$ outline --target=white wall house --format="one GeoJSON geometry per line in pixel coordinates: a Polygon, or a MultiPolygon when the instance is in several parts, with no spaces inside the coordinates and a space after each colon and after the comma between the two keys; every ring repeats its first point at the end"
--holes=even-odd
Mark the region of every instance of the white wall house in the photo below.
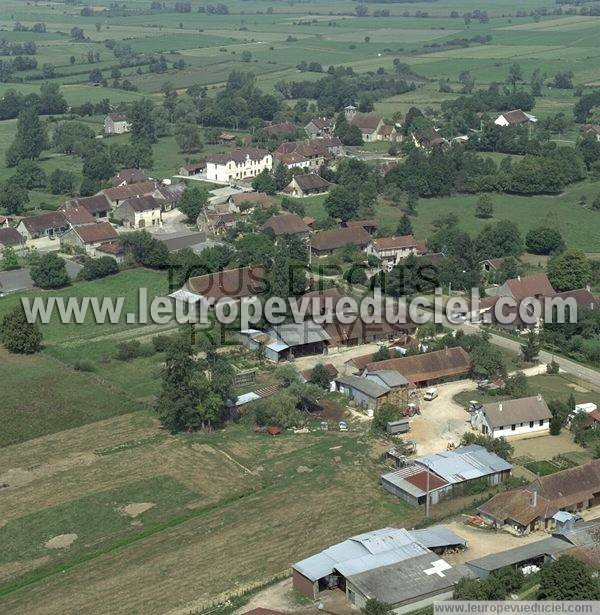
{"type": "Polygon", "coordinates": [[[104,132],[109,135],[116,134],[122,134],[126,133],[130,131],[130,125],[127,119],[126,115],[119,113],[111,113],[105,117],[104,124],[104,132]]]}
{"type": "Polygon", "coordinates": [[[115,219],[120,221],[124,226],[129,228],[140,229],[162,225],[162,211],[161,204],[157,199],[152,196],[137,196],[125,200],[114,210],[113,215],[115,219]]]}
{"type": "Polygon", "coordinates": [[[255,148],[240,148],[225,154],[215,154],[207,157],[206,164],[206,174],[208,180],[223,183],[228,183],[244,179],[255,177],[265,170],[271,171],[273,164],[273,159],[270,153],[266,150],[255,148]]]}
{"type": "Polygon", "coordinates": [[[410,235],[405,236],[391,237],[387,237],[375,239],[370,242],[366,249],[367,254],[375,256],[381,260],[383,268],[390,269],[397,264],[401,260],[412,254],[418,255],[423,243],[416,240],[410,235]]]}
{"type": "Polygon", "coordinates": [[[483,405],[471,414],[471,424],[473,428],[485,435],[489,435],[495,438],[499,437],[512,438],[524,438],[545,435],[549,433],[551,413],[546,403],[541,395],[531,397],[502,401],[483,405]]]}
{"type": "Polygon", "coordinates": [[[518,125],[530,125],[538,122],[536,117],[519,109],[503,112],[494,120],[494,124],[504,127],[518,125]]]}

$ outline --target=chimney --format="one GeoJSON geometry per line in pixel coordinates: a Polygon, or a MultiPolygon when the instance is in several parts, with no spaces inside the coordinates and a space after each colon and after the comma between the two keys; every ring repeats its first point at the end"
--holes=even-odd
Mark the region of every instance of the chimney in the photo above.
{"type": "Polygon", "coordinates": [[[518,275],[517,278],[517,279],[520,283],[521,280],[521,277],[522,276],[518,275]]]}
{"type": "Polygon", "coordinates": [[[501,412],[502,412],[503,408],[503,406],[501,402],[498,405],[498,411],[501,412]]]}
{"type": "Polygon", "coordinates": [[[591,292],[591,286],[588,282],[585,287],[586,291],[591,292]]]}
{"type": "Polygon", "coordinates": [[[537,493],[535,490],[532,492],[531,503],[531,507],[534,508],[537,506],[537,493]]]}
{"type": "Polygon", "coordinates": [[[538,401],[541,402],[543,401],[542,394],[540,393],[538,393],[537,398],[538,401]]]}

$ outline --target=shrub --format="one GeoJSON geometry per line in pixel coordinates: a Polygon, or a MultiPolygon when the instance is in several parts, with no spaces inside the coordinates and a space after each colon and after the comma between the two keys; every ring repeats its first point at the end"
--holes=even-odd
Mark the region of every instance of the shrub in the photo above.
{"type": "Polygon", "coordinates": [[[94,371],[94,365],[92,361],[84,359],[75,361],[73,365],[74,371],[86,372],[90,372],[94,371]]]}

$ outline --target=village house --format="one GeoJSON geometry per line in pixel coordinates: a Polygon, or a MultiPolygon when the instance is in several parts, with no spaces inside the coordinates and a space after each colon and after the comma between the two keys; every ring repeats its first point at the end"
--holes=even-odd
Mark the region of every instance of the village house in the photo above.
{"type": "Polygon", "coordinates": [[[540,477],[536,479],[526,487],[497,494],[479,508],[479,513],[483,518],[497,527],[508,526],[520,533],[526,533],[540,529],[547,529],[553,527],[553,518],[558,511],[576,513],[598,506],[600,502],[600,460],[594,460],[585,464],[540,477]]]}
{"type": "Polygon", "coordinates": [[[206,175],[208,180],[223,183],[235,182],[237,180],[250,179],[255,177],[265,170],[270,171],[273,166],[273,157],[267,150],[256,148],[239,148],[225,154],[213,154],[208,156],[206,161],[207,165],[206,175]]]}
{"type": "Polygon", "coordinates": [[[227,211],[223,212],[219,211],[209,211],[208,209],[204,209],[199,215],[197,221],[198,228],[214,235],[221,235],[236,225],[237,221],[237,217],[236,213],[227,211]]]}
{"type": "Polygon", "coordinates": [[[284,213],[271,216],[260,228],[261,231],[266,232],[277,238],[288,235],[296,235],[303,239],[307,239],[310,231],[308,227],[303,221],[301,217],[293,213],[284,213]]]}
{"type": "Polygon", "coordinates": [[[98,254],[97,249],[103,244],[116,242],[118,238],[118,233],[110,223],[106,222],[94,223],[96,224],[73,227],[61,237],[61,245],[66,246],[71,246],[85,250],[86,254],[91,257],[102,256],[105,254],[98,254]]]}
{"type": "Polygon", "coordinates": [[[183,181],[178,183],[166,183],[157,184],[155,191],[150,195],[158,200],[163,211],[169,211],[177,207],[183,195],[187,188],[187,186],[183,181]]]}
{"type": "Polygon", "coordinates": [[[276,124],[272,124],[265,127],[265,131],[270,138],[279,139],[285,137],[294,137],[298,129],[296,125],[290,122],[284,122],[276,124]]]}
{"type": "Polygon", "coordinates": [[[103,243],[94,249],[97,257],[108,256],[112,258],[119,264],[123,264],[126,260],[126,256],[125,252],[121,246],[118,242],[112,243],[103,243]]]}
{"type": "Polygon", "coordinates": [[[360,131],[364,142],[384,141],[395,141],[401,139],[395,127],[391,125],[387,125],[383,122],[382,118],[376,115],[367,115],[359,113],[355,107],[351,105],[345,108],[344,112],[349,125],[357,127],[360,131]]]}
{"type": "Polygon", "coordinates": [[[121,222],[124,226],[133,229],[141,229],[158,226],[162,226],[162,210],[161,203],[154,196],[133,196],[122,201],[115,209],[113,213],[114,219],[121,222]]]}
{"type": "Polygon", "coordinates": [[[61,210],[65,217],[72,227],[88,225],[97,223],[97,219],[84,207],[79,205],[72,205],[62,208],[61,210]]]}
{"type": "Polygon", "coordinates": [[[394,370],[403,375],[411,385],[424,387],[459,376],[467,376],[471,370],[471,362],[469,356],[462,347],[455,347],[442,350],[403,357],[368,363],[366,369],[367,373],[383,370],[394,370]]]}
{"type": "Polygon", "coordinates": [[[378,229],[378,224],[377,220],[373,219],[365,219],[363,220],[349,220],[342,223],[342,228],[363,228],[369,235],[373,235],[378,229]]]}
{"type": "MultiPolygon", "coordinates": [[[[252,265],[245,267],[226,270],[189,278],[182,290],[186,295],[187,300],[191,299],[195,302],[204,302],[208,304],[223,300],[230,302],[238,302],[244,298],[253,298],[265,290],[266,269],[261,265],[252,265]]],[[[174,300],[179,300],[179,291],[170,295],[174,300]]]]}
{"type": "Polygon", "coordinates": [[[126,133],[130,131],[130,125],[126,115],[122,113],[109,113],[104,120],[104,133],[107,135],[117,135],[126,133]]]}
{"type": "Polygon", "coordinates": [[[284,193],[296,198],[301,198],[313,195],[327,193],[331,187],[332,184],[315,173],[309,173],[307,174],[299,174],[295,175],[287,186],[283,190],[284,193]]]}
{"type": "Polygon", "coordinates": [[[318,170],[325,161],[330,159],[334,156],[330,151],[330,147],[334,152],[336,149],[336,144],[327,145],[323,145],[321,141],[292,141],[283,143],[273,152],[274,164],[283,164],[289,169],[307,169],[318,170]]]}
{"type": "Polygon", "coordinates": [[[494,120],[494,124],[503,127],[521,125],[531,125],[538,122],[536,117],[519,109],[503,112],[494,120]]]}
{"type": "Polygon", "coordinates": [[[505,258],[491,258],[484,260],[480,263],[482,270],[487,273],[493,273],[498,271],[502,266],[504,262],[505,258]]]}
{"type": "Polygon", "coordinates": [[[430,149],[434,147],[444,145],[446,141],[439,131],[434,128],[427,128],[411,134],[411,136],[413,143],[417,148],[430,149]]]}
{"type": "Polygon", "coordinates": [[[452,450],[412,459],[408,465],[381,476],[381,484],[384,489],[413,506],[425,505],[428,497],[430,505],[435,505],[450,497],[463,494],[466,489],[474,484],[494,486],[509,478],[512,468],[510,463],[479,445],[467,445],[452,450]]]}
{"type": "Polygon", "coordinates": [[[369,244],[370,238],[369,233],[361,226],[350,227],[321,231],[314,234],[311,239],[311,251],[313,255],[319,257],[331,254],[336,250],[350,244],[357,246],[362,250],[369,244]]]}
{"type": "Polygon", "coordinates": [[[310,291],[302,295],[301,299],[309,299],[309,304],[307,308],[307,312],[310,316],[315,317],[335,313],[337,304],[344,296],[338,288],[336,287],[327,289],[310,291]]]}
{"type": "Polygon", "coordinates": [[[114,187],[144,182],[149,180],[149,179],[142,170],[135,168],[130,168],[128,169],[124,169],[120,171],[110,179],[110,184],[114,187]]]}
{"type": "Polygon", "coordinates": [[[146,181],[141,183],[129,184],[102,190],[99,194],[105,196],[109,202],[112,209],[116,208],[125,200],[132,198],[152,195],[155,191],[157,187],[157,183],[153,181],[146,181]]]}
{"type": "Polygon", "coordinates": [[[292,581],[294,590],[313,600],[318,600],[320,592],[335,590],[340,591],[349,604],[363,610],[368,599],[374,599],[386,604],[391,611],[398,615],[424,609],[437,601],[452,599],[455,584],[463,578],[474,578],[475,574],[463,565],[453,566],[441,557],[446,551],[456,552],[467,547],[466,541],[443,526],[438,525],[416,530],[397,529],[389,527],[354,536],[292,565],[292,581]]]}
{"type": "Polygon", "coordinates": [[[25,238],[15,228],[9,227],[0,227],[0,250],[8,247],[13,248],[19,248],[25,246],[25,238]]]}
{"type": "Polygon", "coordinates": [[[97,195],[72,199],[66,202],[61,208],[63,212],[71,208],[82,208],[86,210],[97,220],[103,220],[108,219],[112,208],[111,204],[107,197],[102,193],[97,194],[97,195]]]}
{"type": "Polygon", "coordinates": [[[22,218],[17,226],[17,231],[28,240],[31,240],[46,237],[53,239],[62,235],[71,227],[63,212],[58,211],[44,213],[40,215],[22,218]]]}
{"type": "Polygon", "coordinates": [[[600,125],[596,124],[584,124],[581,130],[583,134],[587,135],[589,134],[593,135],[596,139],[596,141],[600,141],[600,125]]]}
{"type": "Polygon", "coordinates": [[[390,270],[403,259],[412,254],[416,255],[425,251],[426,242],[422,241],[417,241],[411,234],[406,236],[388,237],[373,239],[369,244],[366,249],[367,254],[377,257],[381,262],[383,268],[390,270]]]}
{"type": "Polygon", "coordinates": [[[471,426],[478,431],[493,438],[502,437],[513,439],[547,435],[549,431],[549,426],[552,415],[545,401],[541,395],[529,397],[490,403],[484,405],[471,414],[471,426]]]}
{"type": "Polygon", "coordinates": [[[310,139],[316,139],[332,135],[335,127],[335,122],[334,118],[324,117],[315,117],[308,122],[304,129],[310,139]]]}
{"type": "Polygon", "coordinates": [[[228,197],[228,201],[231,211],[238,213],[250,214],[256,209],[267,209],[274,205],[274,198],[266,193],[262,192],[239,192],[228,197]]]}
{"type": "Polygon", "coordinates": [[[206,161],[201,161],[193,163],[180,167],[179,171],[179,175],[185,177],[196,177],[202,175],[206,171],[207,165],[206,161]]]}

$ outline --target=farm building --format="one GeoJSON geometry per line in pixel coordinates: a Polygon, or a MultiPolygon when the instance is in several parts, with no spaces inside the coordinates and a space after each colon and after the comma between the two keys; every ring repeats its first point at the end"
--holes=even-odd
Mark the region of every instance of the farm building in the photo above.
{"type": "Polygon", "coordinates": [[[240,341],[246,347],[252,350],[260,350],[268,360],[276,362],[301,356],[323,354],[325,350],[325,343],[328,338],[327,334],[321,326],[311,321],[305,321],[300,323],[292,323],[273,326],[265,331],[254,329],[248,329],[240,331],[240,341]]]}
{"type": "Polygon", "coordinates": [[[179,175],[185,177],[197,177],[202,175],[206,170],[207,165],[206,161],[201,161],[193,163],[180,167],[179,171],[179,175]]]}
{"type": "Polygon", "coordinates": [[[526,487],[497,494],[478,509],[482,517],[498,527],[509,526],[521,533],[525,533],[553,526],[552,518],[557,511],[577,512],[600,505],[600,460],[594,460],[583,465],[540,477],[526,487]]]}
{"type": "Polygon", "coordinates": [[[427,529],[409,531],[405,529],[385,528],[349,538],[293,565],[293,588],[311,599],[316,599],[321,591],[328,589],[338,589],[344,593],[349,603],[362,609],[369,598],[374,598],[390,605],[394,612],[400,614],[426,607],[435,601],[449,599],[452,595],[454,584],[464,577],[476,576],[464,566],[453,567],[439,556],[447,550],[466,548],[466,541],[442,526],[433,526],[427,529]]]}
{"type": "Polygon", "coordinates": [[[410,382],[420,386],[428,386],[453,377],[467,375],[471,369],[471,363],[468,355],[465,350],[460,347],[455,347],[437,351],[369,363],[366,368],[369,372],[384,370],[393,370],[399,372],[410,382]]]}
{"type": "Polygon", "coordinates": [[[369,379],[351,375],[342,375],[335,378],[335,384],[336,390],[347,396],[370,415],[372,414],[374,410],[386,401],[391,389],[386,385],[374,381],[369,379]]]}
{"type": "Polygon", "coordinates": [[[63,234],[71,227],[69,223],[62,211],[55,211],[46,213],[36,216],[26,217],[21,219],[16,229],[20,234],[28,240],[44,237],[54,238],[63,234]]]}
{"type": "Polygon", "coordinates": [[[81,206],[73,205],[61,209],[61,210],[65,217],[72,227],[96,224],[97,220],[87,209],[81,206]]]}
{"type": "Polygon", "coordinates": [[[545,435],[549,434],[549,426],[552,415],[546,403],[541,395],[485,404],[471,415],[471,426],[485,435],[489,435],[495,438],[500,437],[515,439],[545,435]]]}
{"type": "Polygon", "coordinates": [[[314,139],[320,138],[331,135],[335,127],[335,119],[327,117],[315,117],[309,121],[304,128],[309,138],[314,139]]]}
{"type": "Polygon", "coordinates": [[[149,179],[141,169],[135,168],[131,168],[127,169],[124,169],[119,172],[109,180],[112,186],[115,187],[148,181],[149,179]]]}
{"type": "Polygon", "coordinates": [[[116,242],[118,238],[118,234],[114,227],[108,222],[100,222],[95,224],[73,227],[61,237],[61,244],[72,246],[85,250],[86,254],[91,257],[104,256],[102,253],[97,254],[97,249],[103,244],[116,242]]]}
{"type": "Polygon", "coordinates": [[[284,213],[271,216],[261,227],[261,231],[266,232],[277,238],[288,235],[296,235],[302,238],[307,238],[310,231],[308,227],[303,221],[301,217],[293,213],[284,213]]]}
{"type": "Polygon", "coordinates": [[[0,250],[6,247],[17,248],[22,247],[25,243],[25,238],[15,229],[11,227],[2,227],[0,230],[0,250]]]}
{"type": "Polygon", "coordinates": [[[274,202],[273,197],[263,192],[239,192],[228,196],[228,202],[230,206],[230,211],[246,213],[250,213],[256,209],[266,209],[273,206],[274,202]]]}
{"type": "Polygon", "coordinates": [[[264,291],[265,285],[265,267],[256,265],[246,267],[231,269],[188,278],[183,290],[196,295],[198,301],[204,301],[210,304],[221,300],[238,301],[244,298],[251,298],[264,291]]]}
{"type": "Polygon", "coordinates": [[[144,182],[124,185],[116,187],[104,189],[96,196],[103,195],[109,200],[111,208],[115,208],[123,202],[128,199],[145,196],[150,196],[155,192],[157,184],[153,181],[146,181],[144,182]]]}
{"type": "Polygon", "coordinates": [[[425,504],[429,493],[429,503],[435,505],[447,498],[461,494],[467,486],[476,482],[488,485],[498,485],[510,476],[512,465],[498,456],[477,445],[468,445],[454,450],[417,458],[409,465],[381,476],[381,484],[385,490],[401,498],[413,506],[425,504]]]}
{"type": "Polygon", "coordinates": [[[104,194],[101,193],[93,196],[77,198],[71,200],[65,203],[61,208],[63,212],[71,208],[85,208],[95,219],[108,219],[112,206],[108,199],[104,194]]]}
{"type": "Polygon", "coordinates": [[[373,235],[377,231],[378,227],[378,223],[376,219],[365,219],[361,220],[349,220],[342,223],[342,227],[347,228],[363,228],[369,235],[373,235]]]}
{"type": "Polygon", "coordinates": [[[153,195],[141,196],[137,195],[121,202],[115,209],[113,213],[114,218],[119,221],[125,226],[132,229],[141,229],[149,227],[160,226],[162,223],[162,213],[161,204],[153,195]]]}
{"type": "Polygon", "coordinates": [[[288,185],[284,188],[283,192],[293,197],[301,198],[317,194],[322,194],[328,192],[332,184],[315,173],[308,173],[306,174],[299,174],[294,176],[288,185]]]}
{"type": "Polygon", "coordinates": [[[570,543],[557,537],[549,537],[541,540],[472,560],[466,562],[467,567],[479,578],[485,578],[494,572],[506,567],[521,568],[530,565],[540,566],[546,562],[557,558],[559,554],[570,547],[570,543]]]}
{"type": "Polygon", "coordinates": [[[130,131],[130,124],[126,115],[122,113],[109,113],[104,120],[104,132],[108,135],[117,135],[126,133],[130,131]]]}
{"type": "Polygon", "coordinates": [[[391,340],[402,336],[409,332],[414,331],[417,325],[409,319],[405,322],[391,323],[385,318],[385,314],[373,319],[381,321],[379,322],[366,322],[361,318],[357,318],[352,322],[343,322],[338,318],[334,316],[324,326],[329,336],[328,347],[330,350],[387,340],[391,340]]]}
{"type": "MultiPolygon", "coordinates": [[[[323,366],[327,372],[330,379],[330,391],[335,391],[335,379],[338,375],[338,371],[336,367],[331,363],[324,363],[323,366]]],[[[313,369],[308,369],[300,371],[300,378],[304,383],[310,382],[313,374],[313,369]]]]}
{"type": "Polygon", "coordinates": [[[325,256],[332,253],[336,250],[350,244],[357,246],[362,249],[366,247],[370,241],[370,237],[367,231],[363,227],[359,226],[320,231],[312,236],[311,243],[311,251],[314,256],[325,256]]]}

